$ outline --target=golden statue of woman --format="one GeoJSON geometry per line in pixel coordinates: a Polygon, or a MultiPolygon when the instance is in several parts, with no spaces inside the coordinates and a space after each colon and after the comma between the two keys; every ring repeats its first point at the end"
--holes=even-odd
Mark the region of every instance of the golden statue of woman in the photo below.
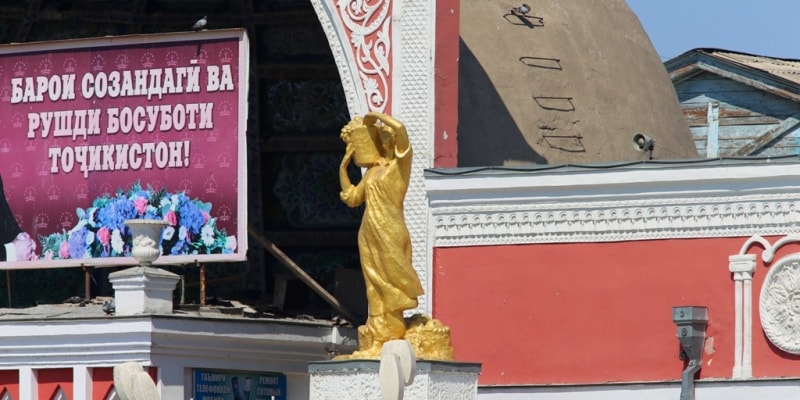
{"type": "Polygon", "coordinates": [[[341,138],[346,144],[346,151],[339,170],[341,189],[340,198],[350,207],[366,204],[358,236],[358,243],[362,270],[366,284],[369,313],[366,324],[358,328],[360,347],[351,357],[355,358],[370,358],[379,357],[383,343],[392,340],[405,338],[406,328],[403,311],[418,307],[417,297],[423,294],[423,289],[412,264],[410,236],[404,219],[403,204],[411,176],[412,149],[404,125],[390,116],[371,111],[364,118],[356,117],[341,130],[341,138]],[[367,169],[358,185],[352,185],[346,170],[352,160],[356,166],[367,169]]]}

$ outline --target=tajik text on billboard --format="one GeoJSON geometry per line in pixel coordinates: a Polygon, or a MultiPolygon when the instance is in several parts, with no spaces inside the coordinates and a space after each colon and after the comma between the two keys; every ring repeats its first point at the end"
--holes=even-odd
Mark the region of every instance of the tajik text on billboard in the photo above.
{"type": "Polygon", "coordinates": [[[3,197],[0,202],[0,267],[12,268],[123,264],[133,262],[130,257],[131,237],[125,219],[162,219],[168,222],[160,241],[163,263],[242,260],[246,250],[246,164],[245,141],[247,100],[248,46],[244,29],[167,34],[127,36],[0,46],[0,177],[3,197]]]}

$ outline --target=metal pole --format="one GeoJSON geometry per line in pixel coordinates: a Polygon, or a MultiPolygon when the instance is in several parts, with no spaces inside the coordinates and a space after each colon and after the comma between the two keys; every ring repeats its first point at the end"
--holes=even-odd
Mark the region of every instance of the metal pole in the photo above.
{"type": "Polygon", "coordinates": [[[8,307],[11,308],[13,307],[12,302],[12,286],[11,279],[12,275],[11,274],[11,270],[6,270],[7,282],[7,289],[8,303],[8,307]]]}
{"type": "Polygon", "coordinates": [[[203,264],[198,263],[199,267],[200,290],[200,305],[205,307],[206,303],[206,279],[205,268],[203,264]]]}

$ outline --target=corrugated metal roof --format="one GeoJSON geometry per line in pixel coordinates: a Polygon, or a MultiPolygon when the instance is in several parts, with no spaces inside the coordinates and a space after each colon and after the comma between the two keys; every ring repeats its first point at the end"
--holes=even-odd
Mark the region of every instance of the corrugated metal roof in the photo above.
{"type": "Polygon", "coordinates": [[[706,49],[704,51],[713,56],[719,58],[724,59],[754,68],[782,78],[800,84],[800,60],[774,58],[722,50],[716,50],[706,49]]]}

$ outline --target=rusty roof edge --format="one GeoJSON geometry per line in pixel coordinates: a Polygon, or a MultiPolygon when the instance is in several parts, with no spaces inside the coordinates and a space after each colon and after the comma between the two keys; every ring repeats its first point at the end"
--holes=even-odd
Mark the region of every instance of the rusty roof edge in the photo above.
{"type": "Polygon", "coordinates": [[[664,63],[674,85],[692,77],[699,71],[706,71],[724,77],[796,102],[800,103],[800,83],[782,77],[762,69],[738,62],[730,58],[708,53],[699,48],[681,55],[664,63]],[[748,72],[761,77],[763,81],[756,80],[743,76],[742,72],[748,72]]]}
{"type": "Polygon", "coordinates": [[[800,103],[800,84],[796,82],[789,80],[760,69],[737,63],[735,65],[761,76],[764,80],[762,81],[751,79],[733,71],[729,71],[718,66],[706,63],[701,63],[700,67],[710,72],[718,75],[772,94],[800,103]]]}
{"type": "Polygon", "coordinates": [[[691,49],[665,62],[666,63],[690,54],[705,54],[712,55],[719,52],[747,56],[763,58],[773,60],[777,60],[791,62],[800,62],[800,59],[777,57],[763,55],[739,51],[720,48],[706,47],[698,48],[691,49]]]}

